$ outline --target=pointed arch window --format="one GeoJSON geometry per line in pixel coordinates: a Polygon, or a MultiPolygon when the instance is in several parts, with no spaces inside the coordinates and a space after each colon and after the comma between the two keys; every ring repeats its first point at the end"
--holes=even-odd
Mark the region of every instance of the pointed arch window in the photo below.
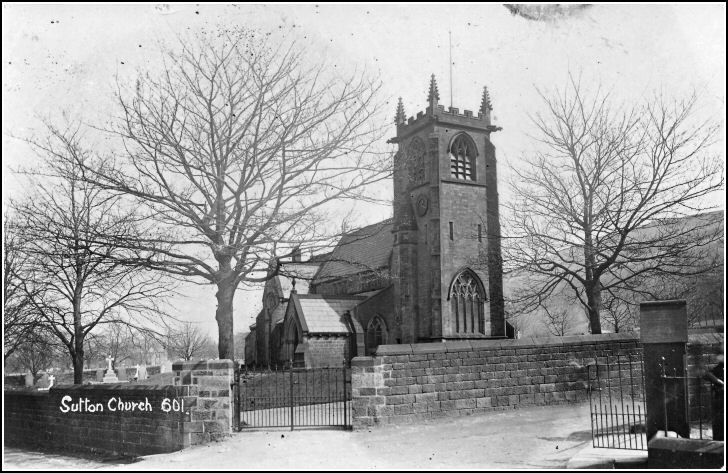
{"type": "Polygon", "coordinates": [[[455,328],[455,332],[459,334],[485,334],[484,304],[486,299],[485,291],[481,282],[477,275],[470,270],[465,270],[454,278],[450,292],[451,311],[455,328]]]}
{"type": "Polygon", "coordinates": [[[287,359],[281,361],[287,362],[292,360],[295,363],[299,363],[303,361],[302,357],[303,353],[299,350],[302,340],[301,330],[295,319],[287,314],[284,324],[284,334],[285,339],[284,342],[286,346],[285,353],[287,359]]]}
{"type": "Polygon", "coordinates": [[[378,315],[375,315],[369,322],[366,333],[366,355],[372,355],[375,353],[378,346],[387,343],[387,329],[385,321],[378,315]]]}
{"type": "Polygon", "coordinates": [[[451,168],[451,176],[457,179],[468,180],[475,180],[476,173],[475,164],[477,153],[474,141],[466,134],[462,133],[454,138],[450,146],[449,152],[451,168]]]}

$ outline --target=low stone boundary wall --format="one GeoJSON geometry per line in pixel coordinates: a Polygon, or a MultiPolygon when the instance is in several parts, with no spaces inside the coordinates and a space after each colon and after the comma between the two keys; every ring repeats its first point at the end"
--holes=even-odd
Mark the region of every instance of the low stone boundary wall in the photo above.
{"type": "Polygon", "coordinates": [[[135,385],[125,384],[61,385],[47,391],[25,390],[4,390],[4,421],[5,445],[22,448],[87,452],[117,455],[135,456],[171,452],[231,434],[232,406],[230,399],[230,384],[233,378],[232,360],[201,362],[178,362],[173,365],[176,376],[174,386],[135,385]]]}
{"type": "MultiPolygon", "coordinates": [[[[354,428],[376,424],[416,422],[428,418],[470,415],[496,409],[512,408],[527,405],[548,405],[587,400],[588,375],[586,365],[596,359],[602,362],[608,356],[638,355],[642,350],[634,334],[603,334],[601,335],[556,337],[543,339],[529,338],[514,340],[480,340],[380,346],[375,357],[359,357],[352,360],[353,420],[354,428]]],[[[612,376],[619,376],[618,370],[612,376]]]]}
{"type": "Polygon", "coordinates": [[[162,405],[165,399],[185,405],[194,404],[196,398],[188,396],[189,388],[168,386],[162,387],[116,385],[76,385],[60,386],[47,391],[5,391],[4,418],[5,442],[7,446],[36,449],[60,449],[72,451],[134,456],[175,451],[191,444],[190,436],[186,435],[187,424],[184,411],[163,412],[162,405]]]}

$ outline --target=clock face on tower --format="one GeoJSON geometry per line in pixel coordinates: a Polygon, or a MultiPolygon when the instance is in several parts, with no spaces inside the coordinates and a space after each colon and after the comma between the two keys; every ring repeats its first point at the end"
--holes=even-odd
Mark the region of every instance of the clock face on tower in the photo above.
{"type": "Polygon", "coordinates": [[[418,216],[423,216],[427,213],[429,205],[429,201],[426,195],[423,194],[418,197],[416,204],[416,208],[418,216]]]}

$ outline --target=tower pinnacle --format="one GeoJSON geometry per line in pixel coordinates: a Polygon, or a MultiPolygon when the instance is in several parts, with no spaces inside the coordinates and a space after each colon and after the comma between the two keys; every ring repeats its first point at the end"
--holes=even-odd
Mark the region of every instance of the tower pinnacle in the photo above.
{"type": "Polygon", "coordinates": [[[489,122],[490,120],[490,113],[493,109],[489,93],[487,86],[485,86],[483,90],[482,100],[480,110],[480,112],[485,119],[489,122]]]}
{"type": "Polygon", "coordinates": [[[484,114],[488,111],[492,111],[493,109],[489,93],[487,86],[485,86],[483,90],[482,100],[481,105],[480,112],[484,114]]]}
{"type": "Polygon", "coordinates": [[[434,109],[440,99],[436,81],[434,73],[432,74],[429,88],[428,97],[428,105],[434,109]]]}
{"type": "Polygon", "coordinates": [[[403,124],[406,120],[406,118],[402,100],[400,96],[398,103],[395,116],[395,124],[403,124]]]}

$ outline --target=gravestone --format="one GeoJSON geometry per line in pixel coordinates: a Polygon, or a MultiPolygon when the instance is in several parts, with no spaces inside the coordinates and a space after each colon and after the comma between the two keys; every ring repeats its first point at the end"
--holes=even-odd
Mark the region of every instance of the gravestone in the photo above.
{"type": "Polygon", "coordinates": [[[690,431],[688,421],[688,406],[686,394],[686,350],[688,338],[686,302],[682,300],[644,302],[640,304],[640,338],[643,345],[644,374],[646,410],[646,431],[648,440],[660,431],[672,431],[684,438],[689,438],[690,431]]]}
{"type": "Polygon", "coordinates": [[[141,365],[137,365],[136,379],[139,381],[147,379],[147,368],[145,364],[141,365]]]}
{"type": "Polygon", "coordinates": [[[39,387],[38,390],[41,391],[46,391],[53,387],[55,381],[55,377],[54,375],[50,375],[49,377],[48,375],[48,385],[44,387],[39,387]]]}
{"type": "Polygon", "coordinates": [[[103,383],[118,383],[119,379],[113,369],[112,363],[114,358],[109,355],[106,359],[108,366],[106,373],[102,380],[103,383]]]}
{"type": "Polygon", "coordinates": [[[37,380],[35,381],[35,385],[39,387],[40,388],[47,387],[49,383],[48,373],[46,372],[40,372],[39,371],[37,380]]]}

